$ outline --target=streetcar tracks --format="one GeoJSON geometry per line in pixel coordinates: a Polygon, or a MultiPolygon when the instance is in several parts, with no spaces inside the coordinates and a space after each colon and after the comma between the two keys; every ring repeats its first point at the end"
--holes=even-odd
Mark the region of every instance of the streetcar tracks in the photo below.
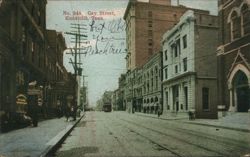
{"type": "MultiPolygon", "coordinates": [[[[145,136],[130,128],[126,127],[127,128],[129,132],[136,134],[138,136],[142,137],[142,138],[147,140],[148,141],[152,144],[156,146],[157,146],[157,150],[159,151],[163,151],[164,150],[171,153],[172,154],[171,157],[173,157],[173,155],[179,157],[183,157],[182,155],[175,151],[174,151],[167,147],[158,143],[151,139],[146,136],[145,136]]],[[[118,122],[115,122],[119,125],[117,126],[122,126],[124,129],[124,124],[122,124],[118,122]]],[[[113,118],[112,121],[113,122],[114,122],[113,118]]],[[[107,118],[110,119],[111,121],[111,118],[107,118]]],[[[109,128],[106,129],[110,130],[109,128]]],[[[127,137],[122,136],[125,138],[127,137]]]]}
{"type": "MultiPolygon", "coordinates": [[[[217,150],[211,149],[206,146],[203,146],[199,144],[193,143],[187,140],[177,137],[173,135],[167,134],[161,131],[156,130],[151,128],[149,128],[143,125],[127,120],[119,118],[121,120],[134,125],[138,127],[142,127],[143,128],[151,131],[158,134],[166,136],[172,138],[181,142],[183,142],[196,147],[207,151],[210,152],[216,153],[218,157],[219,156],[235,156],[235,154],[231,154],[233,153],[229,150],[224,151],[224,153],[221,152],[221,150],[217,150]]],[[[192,134],[192,136],[198,136],[200,135],[196,134],[192,134]]],[[[201,136],[199,137],[206,138],[210,140],[208,137],[203,137],[201,136]]],[[[176,130],[174,129],[170,128],[173,130],[176,130]]],[[[187,133],[185,132],[181,131],[184,133],[187,133]]],[[[213,140],[214,140],[213,138],[212,141],[213,140]]]]}
{"type": "Polygon", "coordinates": [[[181,128],[174,126],[176,127],[170,127],[166,125],[162,125],[164,126],[159,126],[163,129],[169,129],[177,132],[181,132],[185,134],[187,134],[198,137],[202,138],[206,138],[206,139],[218,142],[228,147],[233,146],[237,147],[239,149],[244,150],[248,150],[248,152],[250,147],[249,143],[237,140],[230,138],[223,137],[215,135],[207,135],[203,133],[193,130],[185,129],[186,128],[181,128]]]}

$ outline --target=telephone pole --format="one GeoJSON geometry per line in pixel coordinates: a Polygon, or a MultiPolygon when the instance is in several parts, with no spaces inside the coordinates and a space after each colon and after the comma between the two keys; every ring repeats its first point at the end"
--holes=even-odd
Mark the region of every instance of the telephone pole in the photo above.
{"type": "Polygon", "coordinates": [[[81,53],[81,50],[84,48],[81,48],[81,44],[84,43],[84,40],[87,40],[87,36],[88,35],[82,34],[87,32],[83,32],[83,30],[87,30],[85,27],[87,26],[83,24],[71,24],[71,29],[74,29],[70,32],[65,32],[65,34],[74,36],[72,37],[73,41],[70,41],[75,44],[75,47],[73,48],[67,48],[70,49],[70,53],[65,53],[67,54],[71,54],[74,58],[74,60],[73,61],[71,57],[69,63],[71,63],[74,69],[75,80],[76,82],[74,85],[75,92],[73,96],[74,105],[78,105],[74,107],[79,107],[80,105],[80,93],[81,83],[82,69],[81,64],[82,66],[81,59],[81,54],[87,54],[85,53],[81,53]]]}

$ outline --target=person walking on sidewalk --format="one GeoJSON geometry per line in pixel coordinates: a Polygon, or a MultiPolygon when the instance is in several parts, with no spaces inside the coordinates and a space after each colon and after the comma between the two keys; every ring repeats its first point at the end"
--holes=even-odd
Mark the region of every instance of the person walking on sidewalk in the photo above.
{"type": "Polygon", "coordinates": [[[159,106],[158,108],[157,113],[158,114],[158,118],[159,118],[161,114],[161,110],[159,106]]]}
{"type": "Polygon", "coordinates": [[[66,105],[64,113],[65,113],[66,120],[67,122],[71,114],[71,110],[70,103],[66,103],[68,104],[66,105]]]}
{"type": "Polygon", "coordinates": [[[73,121],[77,120],[76,119],[77,103],[75,100],[75,103],[73,103],[71,111],[72,113],[73,121]]]}
{"type": "Polygon", "coordinates": [[[28,99],[29,103],[27,104],[29,104],[28,111],[28,115],[31,117],[33,126],[36,127],[38,126],[38,99],[36,95],[30,95],[28,99]]]}

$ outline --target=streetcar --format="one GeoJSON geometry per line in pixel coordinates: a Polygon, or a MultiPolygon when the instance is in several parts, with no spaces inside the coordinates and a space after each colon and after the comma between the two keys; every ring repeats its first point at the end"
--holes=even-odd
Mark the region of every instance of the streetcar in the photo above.
{"type": "Polygon", "coordinates": [[[103,111],[106,112],[111,112],[112,107],[111,103],[105,103],[103,106],[103,111]]]}

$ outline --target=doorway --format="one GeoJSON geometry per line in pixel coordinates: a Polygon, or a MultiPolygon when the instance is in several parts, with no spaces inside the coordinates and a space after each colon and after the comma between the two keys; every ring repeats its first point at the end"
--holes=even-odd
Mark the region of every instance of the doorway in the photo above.
{"type": "Polygon", "coordinates": [[[248,112],[248,111],[250,107],[250,91],[248,83],[248,79],[245,73],[239,70],[235,75],[233,82],[234,87],[235,91],[236,101],[233,103],[236,103],[237,107],[237,111],[240,112],[248,112]]]}

